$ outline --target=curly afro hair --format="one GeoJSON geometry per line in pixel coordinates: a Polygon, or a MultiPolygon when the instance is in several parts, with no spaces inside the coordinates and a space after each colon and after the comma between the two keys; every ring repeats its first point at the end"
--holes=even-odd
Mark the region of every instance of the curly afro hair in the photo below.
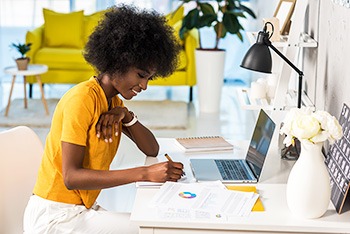
{"type": "Polygon", "coordinates": [[[85,59],[100,73],[106,73],[112,75],[116,73],[124,74],[132,67],[145,70],[155,70],[155,77],[166,77],[172,74],[176,69],[178,62],[178,54],[180,49],[180,45],[175,37],[172,26],[167,25],[165,17],[154,11],[141,10],[133,6],[121,5],[109,8],[105,14],[104,18],[98,25],[90,36],[83,54],[85,59]]]}

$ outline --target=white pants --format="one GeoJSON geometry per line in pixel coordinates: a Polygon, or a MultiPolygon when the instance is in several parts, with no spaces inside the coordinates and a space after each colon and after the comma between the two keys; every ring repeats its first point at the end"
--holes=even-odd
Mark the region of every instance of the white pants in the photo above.
{"type": "Polygon", "coordinates": [[[24,234],[56,234],[80,233],[89,234],[87,233],[96,234],[119,233],[123,234],[132,233],[138,233],[138,226],[130,224],[130,213],[117,213],[110,212],[95,204],[92,208],[88,209],[82,205],[76,205],[51,201],[35,195],[32,195],[26,208],[24,216],[24,234]]]}

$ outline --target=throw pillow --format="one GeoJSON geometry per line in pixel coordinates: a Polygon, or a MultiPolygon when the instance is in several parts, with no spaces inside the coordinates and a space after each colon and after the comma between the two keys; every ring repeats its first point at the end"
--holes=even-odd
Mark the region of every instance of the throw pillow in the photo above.
{"type": "Polygon", "coordinates": [[[182,21],[178,21],[178,22],[173,25],[173,26],[175,37],[178,41],[181,44],[179,45],[183,45],[185,43],[183,42],[185,41],[181,40],[180,35],[179,33],[182,25],[182,21]]]}
{"type": "Polygon", "coordinates": [[[82,31],[84,11],[80,11],[68,13],[61,13],[50,10],[43,8],[44,22],[44,45],[48,47],[65,47],[82,48],[83,44],[82,39],[82,31]]]}
{"type": "Polygon", "coordinates": [[[172,12],[165,16],[167,20],[167,24],[173,27],[176,39],[178,40],[181,45],[183,45],[183,41],[180,39],[179,34],[180,28],[181,30],[183,16],[184,14],[184,7],[182,6],[179,8],[174,12],[172,12]]]}
{"type": "Polygon", "coordinates": [[[182,6],[179,8],[175,10],[177,11],[169,13],[165,16],[167,20],[167,23],[171,26],[172,26],[179,21],[182,20],[184,13],[184,7],[182,6]]]}
{"type": "Polygon", "coordinates": [[[83,41],[85,45],[90,35],[98,24],[100,20],[102,20],[104,15],[106,11],[98,11],[100,12],[96,12],[90,15],[85,15],[84,18],[83,23],[84,21],[83,34],[83,41]]]}

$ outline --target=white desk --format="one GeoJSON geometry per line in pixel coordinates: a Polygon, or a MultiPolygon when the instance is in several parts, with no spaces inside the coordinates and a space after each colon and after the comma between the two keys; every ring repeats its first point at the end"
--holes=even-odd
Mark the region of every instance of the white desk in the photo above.
{"type": "MultiPolygon", "coordinates": [[[[278,134],[275,134],[263,169],[261,178],[257,188],[265,208],[265,212],[252,212],[249,217],[239,217],[231,218],[227,221],[177,220],[170,220],[158,218],[156,209],[148,207],[148,203],[157,191],[157,189],[145,188],[138,188],[133,210],[131,216],[131,220],[140,226],[140,234],[147,234],[154,233],[158,234],[181,233],[243,233],[256,233],[271,232],[284,233],[288,232],[309,233],[350,233],[350,211],[338,216],[331,202],[329,209],[324,216],[318,219],[299,219],[291,214],[287,206],[285,193],[286,183],[293,162],[281,160],[277,152],[277,140],[278,134]]],[[[183,154],[173,143],[174,139],[159,139],[161,150],[160,154],[169,153],[174,161],[181,161],[184,163],[187,176],[191,180],[193,176],[189,167],[188,162],[189,158],[194,157],[213,157],[213,154],[183,154]]],[[[235,146],[234,153],[234,157],[238,158],[243,157],[247,147],[247,142],[233,142],[235,146]]],[[[232,152],[230,153],[215,153],[215,157],[220,158],[232,157],[232,152]]],[[[146,165],[164,159],[147,158],[146,165]]]]}
{"type": "Polygon", "coordinates": [[[258,184],[257,189],[265,208],[265,212],[253,212],[247,217],[234,217],[226,221],[196,220],[169,220],[158,218],[156,209],[148,207],[148,203],[158,190],[156,189],[145,188],[143,189],[138,189],[134,205],[134,209],[131,216],[131,220],[137,223],[140,227],[140,234],[149,234],[154,233],[158,234],[181,233],[242,233],[262,233],[266,232],[289,233],[350,233],[350,211],[340,215],[337,214],[332,205],[323,217],[316,219],[300,219],[291,215],[286,203],[285,192],[286,184],[258,184]]]}

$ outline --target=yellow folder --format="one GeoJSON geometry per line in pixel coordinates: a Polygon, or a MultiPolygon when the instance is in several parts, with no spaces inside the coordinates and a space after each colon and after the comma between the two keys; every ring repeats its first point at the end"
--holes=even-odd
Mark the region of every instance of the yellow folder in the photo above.
{"type": "MultiPolygon", "coordinates": [[[[252,192],[257,193],[257,190],[255,186],[226,186],[229,190],[233,190],[247,192],[252,192]]],[[[264,207],[262,203],[260,198],[258,198],[255,204],[252,209],[252,211],[264,211],[264,207]]]]}

